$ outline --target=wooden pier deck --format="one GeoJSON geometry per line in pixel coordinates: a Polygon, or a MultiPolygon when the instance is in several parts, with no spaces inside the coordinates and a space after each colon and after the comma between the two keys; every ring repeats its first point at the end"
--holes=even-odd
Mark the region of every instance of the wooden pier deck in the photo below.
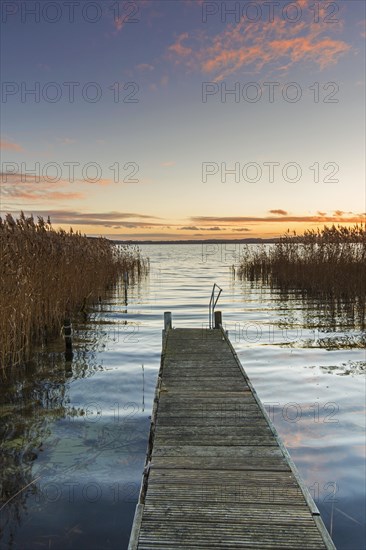
{"type": "Polygon", "coordinates": [[[230,342],[223,329],[170,329],[163,332],[163,347],[161,364],[156,390],[146,464],[128,550],[177,549],[240,549],[245,548],[268,549],[336,549],[320,517],[319,512],[242,367],[230,342]]]}

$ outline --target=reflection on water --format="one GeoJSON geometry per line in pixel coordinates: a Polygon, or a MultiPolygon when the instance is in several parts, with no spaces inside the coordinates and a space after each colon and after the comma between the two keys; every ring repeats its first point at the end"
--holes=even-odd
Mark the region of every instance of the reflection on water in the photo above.
{"type": "MultiPolygon", "coordinates": [[[[92,312],[75,320],[73,337],[74,349],[72,361],[65,360],[64,344],[61,338],[46,349],[35,351],[34,358],[28,365],[3,373],[1,380],[0,409],[1,425],[0,429],[1,449],[0,473],[1,493],[0,507],[1,513],[0,548],[80,548],[79,543],[84,548],[115,548],[126,543],[140,485],[129,480],[138,478],[144,461],[149,420],[145,410],[145,373],[142,367],[141,389],[136,384],[132,391],[118,392],[109,403],[110,382],[105,383],[106,372],[112,367],[105,364],[106,352],[122,342],[131,355],[135,352],[137,323],[122,317],[127,314],[128,294],[123,285],[114,290],[106,301],[95,306],[92,312]],[[117,529],[121,514],[126,518],[126,523],[117,529]],[[98,381],[94,390],[87,386],[89,381],[98,381]],[[88,513],[80,511],[80,504],[88,506],[88,513]],[[93,515],[99,526],[90,525],[93,515]],[[121,401],[124,392],[127,398],[121,401]],[[137,387],[139,395],[135,400],[137,387]]],[[[124,379],[127,390],[132,381],[128,366],[122,362],[118,377],[124,379]]],[[[129,287],[131,299],[142,294],[135,288],[129,287]]]]}
{"type": "Polygon", "coordinates": [[[0,470],[1,502],[0,548],[111,549],[127,547],[144,462],[155,383],[160,360],[163,311],[172,310],[174,326],[208,326],[208,301],[214,281],[223,289],[217,308],[222,310],[224,324],[244,366],[297,465],[318,506],[339,550],[359,550],[365,547],[364,528],[364,449],[365,337],[361,320],[352,315],[352,308],[339,308],[313,300],[306,300],[296,292],[285,295],[276,289],[236,279],[232,266],[238,259],[238,250],[232,246],[145,245],[142,252],[151,257],[151,272],[147,278],[126,287],[122,282],[86,315],[74,320],[74,352],[72,361],[65,361],[62,337],[46,349],[36,350],[33,361],[27,367],[10,370],[1,380],[0,407],[1,466],[0,470]]]}
{"type": "Polygon", "coordinates": [[[1,519],[4,532],[8,531],[9,541],[13,538],[17,525],[26,509],[26,500],[29,493],[35,494],[37,490],[33,474],[33,464],[44,451],[44,443],[49,437],[51,433],[50,425],[55,421],[65,417],[67,407],[66,382],[69,374],[63,362],[57,359],[55,353],[49,356],[41,356],[37,362],[33,362],[25,367],[15,369],[7,373],[7,379],[2,379],[2,390],[0,398],[0,413],[1,419],[0,434],[2,443],[1,450],[1,519]]]}
{"type": "MultiPolygon", "coordinates": [[[[323,348],[328,350],[337,349],[352,349],[356,348],[365,349],[366,345],[365,322],[366,318],[365,311],[360,316],[360,308],[355,308],[353,303],[346,303],[339,300],[334,301],[321,299],[308,298],[303,293],[297,292],[290,293],[275,287],[266,287],[258,281],[243,282],[243,300],[247,300],[249,291],[250,295],[262,297],[264,287],[266,292],[265,298],[274,304],[272,319],[274,323],[274,330],[281,330],[284,337],[278,344],[282,346],[295,347],[310,347],[323,348]]],[[[232,278],[235,279],[235,272],[232,278]]]]}
{"type": "Polygon", "coordinates": [[[352,329],[365,330],[366,312],[359,307],[353,302],[347,302],[339,300],[329,301],[310,299],[304,296],[303,301],[304,321],[307,326],[317,326],[327,330],[347,330],[352,329]]]}
{"type": "Polygon", "coordinates": [[[324,366],[320,365],[320,369],[324,372],[331,374],[336,374],[340,376],[348,376],[348,375],[352,376],[365,375],[366,373],[366,361],[349,361],[340,365],[332,365],[324,366]]]}

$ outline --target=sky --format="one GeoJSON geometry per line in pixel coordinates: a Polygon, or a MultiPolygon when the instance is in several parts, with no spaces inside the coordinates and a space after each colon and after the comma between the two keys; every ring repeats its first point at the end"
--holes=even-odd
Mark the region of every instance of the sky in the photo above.
{"type": "Polygon", "coordinates": [[[88,235],[137,240],[231,239],[276,237],[289,230],[298,232],[333,224],[353,225],[365,221],[366,203],[365,178],[365,2],[357,0],[331,2],[300,0],[295,2],[255,1],[151,0],[117,1],[109,0],[1,1],[1,111],[0,142],[1,164],[1,215],[8,213],[50,217],[54,227],[72,228],[88,235]]]}

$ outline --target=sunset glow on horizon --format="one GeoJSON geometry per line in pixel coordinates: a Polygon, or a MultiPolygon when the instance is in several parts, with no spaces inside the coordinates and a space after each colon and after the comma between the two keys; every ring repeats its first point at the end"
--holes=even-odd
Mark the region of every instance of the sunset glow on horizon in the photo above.
{"type": "Polygon", "coordinates": [[[365,4],[356,0],[333,2],[298,0],[294,2],[207,2],[199,0],[111,2],[102,0],[95,2],[48,3],[14,1],[2,3],[1,64],[2,68],[1,179],[1,215],[8,213],[50,217],[54,228],[74,229],[86,234],[124,240],[177,240],[267,238],[278,237],[288,230],[298,232],[334,224],[352,225],[366,222],[364,153],[365,147],[365,4]]]}

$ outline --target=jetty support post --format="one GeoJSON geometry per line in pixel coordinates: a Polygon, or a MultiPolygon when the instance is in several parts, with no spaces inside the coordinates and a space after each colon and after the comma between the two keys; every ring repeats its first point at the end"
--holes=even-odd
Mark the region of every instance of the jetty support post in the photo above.
{"type": "Polygon", "coordinates": [[[222,312],[220,311],[215,311],[214,314],[215,323],[214,326],[215,329],[219,329],[221,327],[222,323],[222,312]]]}
{"type": "Polygon", "coordinates": [[[71,321],[68,317],[64,319],[63,329],[65,344],[65,355],[67,360],[71,360],[73,355],[72,344],[72,328],[71,321]]]}
{"type": "Polygon", "coordinates": [[[169,312],[164,312],[164,331],[170,330],[172,327],[172,316],[171,312],[167,311],[169,312]]]}

